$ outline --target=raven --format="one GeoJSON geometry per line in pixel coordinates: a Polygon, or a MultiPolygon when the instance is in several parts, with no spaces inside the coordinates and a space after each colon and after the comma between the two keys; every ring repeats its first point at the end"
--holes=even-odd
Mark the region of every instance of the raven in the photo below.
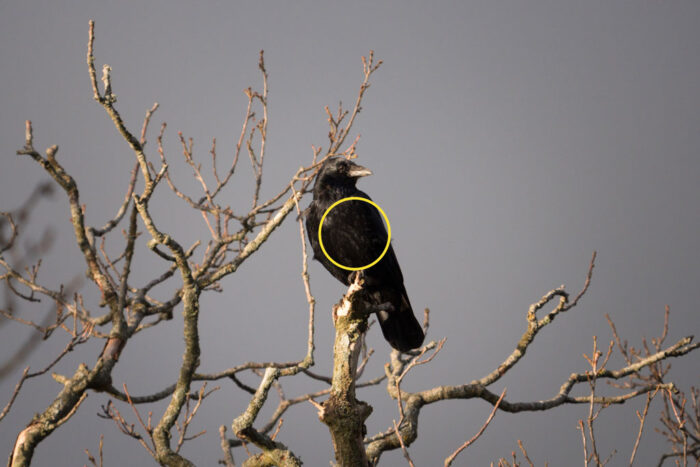
{"type": "MultiPolygon", "coordinates": [[[[337,205],[326,215],[322,230],[323,246],[330,257],[339,264],[349,267],[362,267],[375,261],[386,247],[387,235],[380,212],[372,205],[363,201],[351,200],[337,205]]],[[[376,313],[384,336],[393,348],[404,352],[420,346],[424,339],[424,333],[413,312],[403,281],[403,276],[393,249],[390,245],[388,251],[378,263],[364,270],[365,287],[375,306],[382,305],[376,313]]],[[[359,197],[371,200],[369,196],[355,187],[358,178],[373,174],[370,170],[342,157],[330,157],[323,165],[317,176],[313,191],[313,199],[306,213],[306,227],[315,256],[332,275],[344,284],[349,285],[353,276],[352,272],[339,267],[332,263],[323,252],[319,243],[318,232],[322,216],[333,203],[347,197],[359,197]]]]}

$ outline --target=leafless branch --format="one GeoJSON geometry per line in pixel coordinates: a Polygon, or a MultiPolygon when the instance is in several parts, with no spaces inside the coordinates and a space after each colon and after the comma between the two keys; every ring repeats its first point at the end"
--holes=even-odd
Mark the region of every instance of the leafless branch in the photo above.
{"type": "MultiPolygon", "coordinates": [[[[534,464],[529,457],[527,452],[521,440],[519,438],[518,443],[519,449],[520,449],[525,459],[528,463],[530,467],[535,467],[534,464]]],[[[545,462],[545,467],[546,467],[546,463],[545,462]]]]}
{"type": "Polygon", "coordinates": [[[318,418],[329,427],[334,448],[336,461],[342,466],[368,466],[368,460],[362,441],[365,429],[364,422],[372,410],[369,405],[356,399],[356,377],[359,358],[365,333],[368,328],[367,321],[369,314],[366,308],[366,298],[364,294],[362,275],[358,274],[339,304],[334,307],[333,313],[335,328],[333,375],[330,396],[322,405],[318,418]]]}
{"type": "Polygon", "coordinates": [[[415,467],[415,466],[404,443],[403,442],[401,435],[399,431],[398,426],[395,420],[393,420],[393,423],[394,431],[399,440],[399,441],[401,448],[403,454],[410,467],[415,467]]]}
{"type": "Polygon", "coordinates": [[[593,270],[597,253],[594,250],[589,266],[584,284],[581,290],[577,295],[573,302],[569,302],[569,294],[565,291],[564,286],[559,287],[548,292],[537,302],[532,304],[529,309],[527,315],[528,328],[519,341],[515,349],[503,363],[496,369],[486,376],[480,379],[477,383],[483,386],[488,386],[496,381],[519,361],[524,356],[528,346],[532,343],[535,337],[540,330],[551,322],[559,313],[568,311],[575,306],[588,289],[592,278],[593,270]],[[538,320],[536,313],[557,297],[559,297],[559,302],[555,308],[544,317],[538,320]]]}
{"type": "Polygon", "coordinates": [[[204,383],[198,392],[195,406],[190,411],[190,398],[186,398],[185,411],[183,415],[183,420],[181,425],[176,422],[176,427],[179,433],[180,434],[175,452],[179,452],[185,441],[194,439],[206,433],[205,429],[192,436],[188,437],[186,435],[189,427],[194,417],[201,406],[204,399],[213,392],[221,388],[216,387],[206,393],[206,383],[204,383]]]}
{"type": "Polygon", "coordinates": [[[224,460],[218,462],[228,467],[235,467],[234,459],[227,439],[226,438],[226,425],[221,425],[219,429],[220,440],[221,442],[220,446],[224,454],[224,460]]]}
{"type": "Polygon", "coordinates": [[[263,451],[261,456],[276,465],[285,466],[300,466],[301,462],[286,446],[257,431],[253,426],[255,420],[267,398],[267,395],[272,385],[280,375],[281,371],[275,368],[268,368],[265,372],[258,389],[253,397],[244,413],[235,419],[232,426],[233,432],[241,439],[250,442],[254,444],[263,451]]]}
{"type": "Polygon", "coordinates": [[[655,393],[647,393],[646,401],[643,410],[640,415],[639,409],[635,412],[639,420],[639,429],[637,435],[630,458],[629,464],[633,465],[643,432],[646,419],[651,402],[656,395],[658,391],[653,392],[655,393]]]}
{"type": "Polygon", "coordinates": [[[150,446],[139,432],[135,430],[134,424],[129,424],[110,400],[107,405],[102,407],[103,413],[97,415],[101,417],[113,420],[120,431],[126,435],[136,440],[148,451],[151,456],[156,457],[155,447],[153,446],[151,421],[149,416],[148,424],[146,425],[140,420],[140,416],[138,417],[148,436],[151,441],[150,446]]]}
{"type": "Polygon", "coordinates": [[[444,465],[447,467],[451,465],[459,454],[468,447],[476,441],[483,433],[494,417],[498,408],[506,393],[505,387],[498,400],[494,405],[492,410],[489,416],[480,429],[475,435],[464,443],[458,448],[449,456],[445,460],[444,465]]]}
{"type": "MultiPolygon", "coordinates": [[[[446,341],[446,337],[437,342],[437,346],[432,342],[422,348],[418,354],[411,359],[397,378],[395,378],[396,397],[400,416],[399,426],[403,421],[405,416],[401,396],[400,383],[410,370],[416,366],[431,362],[440,351],[446,341]],[[419,360],[427,351],[434,348],[434,350],[430,357],[423,360],[419,360]]],[[[397,351],[392,351],[392,360],[396,361],[396,360],[400,359],[400,353],[397,351]]]]}
{"type": "Polygon", "coordinates": [[[127,188],[126,194],[124,200],[113,219],[109,220],[103,227],[98,229],[90,227],[88,230],[93,237],[101,237],[113,230],[121,221],[127,209],[132,197],[137,179],[138,171],[138,163],[135,164],[131,172],[131,176],[127,188]]]}
{"type": "Polygon", "coordinates": [[[99,464],[97,461],[93,455],[92,455],[88,449],[85,449],[85,451],[91,464],[96,467],[103,467],[104,460],[103,457],[103,450],[104,436],[105,435],[101,434],[98,448],[99,464]]]}
{"type": "MultiPolygon", "coordinates": [[[[595,257],[594,253],[582,291],[569,303],[568,294],[562,286],[552,290],[531,306],[527,315],[528,329],[519,342],[515,350],[498,368],[482,378],[467,384],[455,386],[439,386],[414,393],[401,392],[401,397],[404,402],[404,421],[399,425],[402,441],[408,446],[417,438],[417,421],[421,410],[424,406],[443,400],[481,398],[494,405],[499,401],[499,396],[487,389],[520,360],[540,329],[550,323],[557,314],[571,309],[583,295],[590,283],[595,257]],[[555,309],[539,320],[535,313],[558,296],[559,302],[555,309]]],[[[647,384],[629,388],[621,394],[610,396],[570,396],[571,391],[577,384],[589,382],[591,375],[589,371],[581,373],[572,373],[561,386],[558,393],[552,398],[528,402],[512,402],[504,399],[499,402],[499,409],[508,412],[534,411],[547,410],[565,404],[592,404],[602,405],[621,404],[633,398],[663,389],[674,389],[673,383],[668,383],[661,381],[651,381],[647,384]]],[[[623,380],[672,357],[676,357],[688,354],[698,348],[700,344],[692,342],[692,337],[686,337],[671,345],[652,353],[616,370],[610,370],[598,365],[594,378],[614,381],[623,380]]],[[[400,448],[400,442],[393,429],[391,429],[366,439],[368,457],[372,463],[377,463],[383,451],[400,448]]],[[[390,376],[387,390],[392,397],[399,398],[396,387],[390,376]]],[[[392,361],[393,369],[387,370],[389,376],[404,364],[392,361]]],[[[612,347],[608,351],[607,357],[601,361],[607,363],[612,347]]],[[[399,369],[394,378],[400,374],[399,369]]]]}
{"type": "Polygon", "coordinates": [[[14,389],[9,401],[5,406],[0,414],[0,421],[6,416],[20,391],[23,384],[27,377],[29,371],[29,367],[26,367],[20,379],[17,383],[14,389]]]}

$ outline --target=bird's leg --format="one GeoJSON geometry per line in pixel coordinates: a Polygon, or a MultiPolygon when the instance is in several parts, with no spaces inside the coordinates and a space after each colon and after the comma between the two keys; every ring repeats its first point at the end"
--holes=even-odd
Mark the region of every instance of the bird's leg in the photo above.
{"type": "MultiPolygon", "coordinates": [[[[366,303],[366,307],[365,309],[368,315],[382,313],[380,312],[391,313],[397,311],[395,306],[391,302],[387,301],[388,302],[374,303],[366,303]]],[[[348,279],[349,283],[359,288],[366,286],[364,270],[360,270],[356,271],[349,272],[348,279]]],[[[377,293],[370,293],[377,302],[382,297],[377,293]]]]}

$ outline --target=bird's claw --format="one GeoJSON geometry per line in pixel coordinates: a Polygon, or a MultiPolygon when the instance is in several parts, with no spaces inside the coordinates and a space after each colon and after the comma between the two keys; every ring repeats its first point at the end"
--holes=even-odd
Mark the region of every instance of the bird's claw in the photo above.
{"type": "Polygon", "coordinates": [[[364,283],[365,276],[364,271],[365,270],[360,270],[356,271],[352,271],[348,276],[348,282],[352,284],[353,283],[357,283],[360,285],[364,283]]]}

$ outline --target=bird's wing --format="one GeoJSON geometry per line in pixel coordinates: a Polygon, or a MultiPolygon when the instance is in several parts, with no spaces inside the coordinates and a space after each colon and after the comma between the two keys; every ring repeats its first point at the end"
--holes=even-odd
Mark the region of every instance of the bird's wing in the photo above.
{"type": "MultiPolygon", "coordinates": [[[[327,216],[324,222],[322,231],[324,246],[329,255],[338,263],[351,267],[361,267],[374,262],[384,250],[388,236],[381,213],[372,205],[366,202],[353,200],[342,203],[334,208],[327,216]]],[[[391,245],[385,255],[380,262],[366,271],[366,275],[381,277],[381,282],[393,283],[402,287],[403,279],[400,268],[391,245]]],[[[358,190],[353,196],[371,199],[367,194],[358,190]]]]}

